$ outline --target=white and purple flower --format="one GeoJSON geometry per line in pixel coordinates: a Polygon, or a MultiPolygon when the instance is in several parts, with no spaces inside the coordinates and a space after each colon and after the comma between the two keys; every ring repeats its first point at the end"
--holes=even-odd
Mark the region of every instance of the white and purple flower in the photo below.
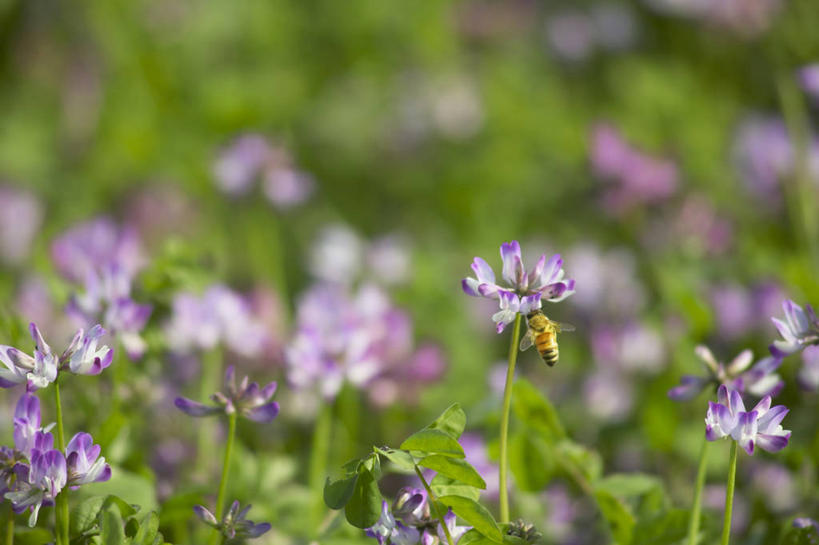
{"type": "Polygon", "coordinates": [[[211,400],[217,405],[207,405],[182,397],[176,397],[175,402],[176,407],[190,416],[201,417],[215,415],[220,413],[231,414],[237,414],[258,423],[265,423],[271,421],[279,414],[279,403],[270,400],[277,388],[277,382],[271,382],[262,388],[255,382],[250,383],[248,377],[244,377],[239,385],[236,384],[234,367],[230,365],[225,372],[225,393],[217,392],[211,396],[211,400]]]}
{"type": "Polygon", "coordinates": [[[516,241],[501,244],[500,252],[503,263],[502,274],[505,285],[497,284],[494,271],[484,259],[475,257],[471,266],[476,276],[462,279],[462,289],[467,295],[498,299],[500,310],[491,317],[497,325],[498,333],[502,332],[505,326],[513,321],[518,313],[526,314],[541,308],[541,301],[560,302],[574,293],[575,280],[565,278],[562,259],[557,253],[547,260],[546,254],[542,255],[529,273],[525,271],[522,259],[520,244],[516,241]]]}
{"type": "Polygon", "coordinates": [[[800,351],[809,345],[819,343],[819,322],[814,310],[810,304],[805,305],[804,309],[791,300],[787,300],[782,304],[786,319],[771,318],[782,338],[774,342],[768,347],[774,356],[783,357],[800,351]]]}
{"type": "Polygon", "coordinates": [[[216,529],[227,539],[247,539],[256,538],[269,531],[272,527],[270,523],[258,523],[245,518],[251,507],[249,504],[242,509],[238,500],[233,502],[220,522],[213,513],[203,506],[199,505],[194,506],[194,511],[198,518],[210,526],[216,529]]]}
{"type": "Polygon", "coordinates": [[[706,437],[710,442],[729,436],[739,444],[749,455],[753,455],[756,445],[769,452],[777,452],[787,445],[791,432],[782,428],[781,422],[789,410],[783,405],[771,407],[771,396],[766,396],[750,411],[746,411],[741,395],[738,391],[728,389],[724,384],[718,388],[718,403],[709,402],[705,420],[706,428],[706,437]]]}

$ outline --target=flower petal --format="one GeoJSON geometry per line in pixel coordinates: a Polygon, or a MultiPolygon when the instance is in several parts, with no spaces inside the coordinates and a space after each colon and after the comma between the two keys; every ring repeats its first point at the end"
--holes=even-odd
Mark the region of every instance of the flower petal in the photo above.
{"type": "Polygon", "coordinates": [[[209,416],[221,412],[221,409],[217,407],[208,406],[183,397],[177,397],[174,402],[176,407],[190,416],[199,417],[209,416]]]}

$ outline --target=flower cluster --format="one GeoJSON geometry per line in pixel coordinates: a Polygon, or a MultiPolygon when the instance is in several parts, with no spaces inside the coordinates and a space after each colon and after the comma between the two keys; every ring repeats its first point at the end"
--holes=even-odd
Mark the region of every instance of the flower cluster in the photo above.
{"type": "Polygon", "coordinates": [[[265,423],[271,421],[279,414],[279,404],[270,400],[277,388],[277,382],[271,382],[262,388],[255,382],[249,382],[248,377],[244,377],[239,385],[236,384],[234,366],[229,366],[225,373],[225,393],[217,392],[210,397],[216,405],[207,405],[182,397],[176,397],[175,406],[190,416],[199,417],[209,416],[221,413],[239,415],[259,423],[265,423]]]}
{"type": "Polygon", "coordinates": [[[600,124],[594,128],[591,145],[591,163],[596,174],[611,184],[603,197],[603,208],[614,214],[620,214],[638,206],[663,202],[673,194],[678,184],[678,174],[676,165],[670,160],[652,157],[634,148],[626,141],[618,130],[608,124],[600,124]]]}
{"type": "Polygon", "coordinates": [[[252,314],[249,304],[242,296],[223,285],[217,284],[209,287],[201,296],[185,292],[177,294],[173,299],[171,320],[166,324],[166,335],[172,351],[185,354],[195,351],[207,351],[222,343],[235,353],[247,357],[259,356],[271,342],[263,324],[252,314]]]}
{"type": "Polygon", "coordinates": [[[706,437],[710,442],[729,436],[739,444],[749,455],[753,455],[756,445],[769,452],[777,452],[787,445],[791,432],[782,428],[781,423],[789,409],[782,405],[771,407],[771,396],[766,396],[750,411],[746,411],[741,395],[738,391],[728,389],[724,384],[718,388],[718,402],[709,402],[705,420],[706,428],[706,437]]]}
{"type": "Polygon", "coordinates": [[[101,322],[119,339],[131,359],[139,359],[147,347],[140,334],[153,311],[150,305],[137,303],[131,296],[133,279],[144,263],[139,237],[132,228],[120,228],[106,217],[75,226],[52,243],[52,258],[59,271],[69,280],[84,285],[84,292],[77,292],[70,298],[66,312],[80,324],[85,325],[101,322]]]}
{"type": "Polygon", "coordinates": [[[364,286],[352,295],[343,285],[320,284],[313,287],[298,301],[297,330],[292,341],[285,349],[288,381],[298,390],[312,389],[327,399],[335,398],[345,382],[359,388],[367,387],[374,401],[381,405],[390,403],[400,396],[410,400],[421,385],[435,381],[441,375],[444,366],[440,351],[430,345],[413,350],[412,321],[405,313],[394,307],[385,293],[374,285],[364,286]]]}
{"type": "Polygon", "coordinates": [[[315,185],[311,175],[295,168],[291,155],[285,147],[271,145],[263,136],[256,134],[247,134],[239,137],[229,146],[222,151],[213,168],[213,173],[218,187],[228,195],[239,196],[249,192],[257,180],[262,179],[263,192],[270,202],[280,208],[285,209],[304,202],[313,191],[315,185]]]}
{"type": "Polygon", "coordinates": [[[203,522],[216,529],[227,539],[246,539],[259,537],[271,529],[271,523],[256,523],[245,518],[252,505],[248,505],[241,510],[239,500],[233,502],[220,522],[215,515],[203,506],[199,505],[194,506],[194,512],[203,522]]]}
{"type": "Polygon", "coordinates": [[[57,495],[68,486],[73,489],[87,483],[107,481],[111,476],[111,468],[100,455],[100,445],[94,445],[90,435],[83,432],[77,433],[69,442],[64,452],[53,448],[54,439],[49,430],[52,426],[41,427],[41,416],[39,398],[26,392],[17,402],[14,418],[14,432],[15,448],[4,447],[0,448],[0,469],[3,497],[11,501],[14,511],[19,514],[27,510],[31,511],[28,522],[32,527],[36,524],[41,506],[53,505],[57,495]]]}
{"type": "Polygon", "coordinates": [[[105,330],[99,325],[94,326],[86,333],[82,328],[77,331],[68,347],[60,355],[54,354],[35,324],[31,323],[29,327],[30,333],[35,343],[35,348],[33,356],[13,347],[0,346],[0,362],[6,368],[0,367],[0,387],[7,388],[26,383],[28,391],[44,388],[56,380],[60,371],[67,370],[75,374],[98,375],[111,364],[113,357],[113,350],[99,343],[100,338],[105,334],[105,330]]]}
{"type": "Polygon", "coordinates": [[[683,401],[693,399],[709,385],[717,387],[724,385],[741,393],[747,392],[758,397],[767,396],[776,396],[784,386],[784,382],[776,372],[782,362],[782,357],[771,356],[761,359],[752,366],[753,358],[753,353],[746,349],[739,354],[728,364],[717,361],[712,352],[706,347],[701,345],[696,347],[695,352],[705,365],[708,376],[684,375],[679,385],[669,390],[668,396],[675,401],[683,401]]]}
{"type": "Polygon", "coordinates": [[[548,259],[544,253],[527,274],[523,264],[520,245],[517,240],[501,244],[500,252],[503,264],[502,275],[505,285],[497,284],[494,271],[484,259],[475,256],[471,267],[475,273],[475,278],[467,277],[462,280],[462,289],[467,295],[498,299],[500,310],[492,316],[499,334],[519,313],[525,315],[541,308],[541,301],[559,302],[574,294],[575,280],[565,279],[561,256],[557,254],[548,259]]]}
{"type": "MultiPolygon", "coordinates": [[[[366,535],[375,538],[380,545],[437,545],[447,542],[442,524],[431,516],[431,511],[426,492],[421,489],[406,487],[400,490],[392,507],[383,500],[381,517],[374,525],[366,530],[366,535]]],[[[456,517],[450,509],[443,518],[450,535],[455,543],[471,528],[456,526],[456,517]]]]}
{"type": "Polygon", "coordinates": [[[769,348],[772,354],[782,357],[798,352],[810,345],[819,342],[819,321],[811,305],[805,305],[804,309],[791,300],[786,300],[783,304],[785,319],[771,318],[782,338],[773,342],[769,348]]]}

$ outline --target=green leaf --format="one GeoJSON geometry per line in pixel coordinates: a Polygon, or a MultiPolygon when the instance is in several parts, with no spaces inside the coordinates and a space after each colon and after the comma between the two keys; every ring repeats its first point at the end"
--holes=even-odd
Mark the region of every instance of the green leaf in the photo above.
{"type": "Polygon", "coordinates": [[[472,486],[462,484],[458,484],[452,479],[439,473],[429,483],[435,497],[450,496],[448,495],[461,496],[478,502],[480,495],[480,490],[472,486]]]}
{"type": "Polygon", "coordinates": [[[635,518],[626,504],[618,498],[606,490],[596,490],[595,497],[599,508],[608,524],[615,543],[619,545],[630,545],[634,527],[636,523],[635,518]]]}
{"type": "Polygon", "coordinates": [[[105,508],[101,514],[100,528],[101,530],[100,535],[103,545],[122,545],[126,543],[126,538],[123,527],[123,520],[117,504],[113,503],[105,508]]]}
{"type": "Polygon", "coordinates": [[[512,402],[514,412],[517,417],[528,426],[542,433],[547,439],[562,439],[566,437],[566,433],[559,419],[557,412],[554,407],[528,380],[522,378],[517,380],[513,387],[512,402]]]}
{"type": "Polygon", "coordinates": [[[122,517],[129,517],[137,513],[141,506],[129,504],[121,498],[115,495],[109,495],[105,497],[101,510],[105,511],[109,506],[116,505],[122,517]]]}
{"type": "Polygon", "coordinates": [[[602,472],[602,463],[598,453],[570,440],[566,439],[559,442],[555,448],[555,461],[568,471],[568,473],[576,472],[591,482],[595,482],[599,479],[602,472]]]}
{"type": "Polygon", "coordinates": [[[134,538],[134,545],[153,545],[158,536],[159,524],[159,518],[155,512],[151,511],[143,518],[134,538]]]}
{"type": "Polygon", "coordinates": [[[782,540],[781,545],[819,545],[819,533],[813,525],[805,528],[791,528],[782,540]]]}
{"type": "Polygon", "coordinates": [[[401,444],[400,448],[409,451],[417,451],[430,454],[439,454],[461,458],[465,457],[463,450],[455,439],[443,431],[436,429],[424,429],[412,435],[401,444]]]}
{"type": "Polygon", "coordinates": [[[658,478],[653,476],[641,473],[632,473],[628,474],[610,474],[594,483],[597,490],[604,490],[615,496],[623,498],[640,496],[654,490],[662,485],[658,478]]]}
{"type": "Polygon", "coordinates": [[[456,515],[463,519],[472,526],[476,530],[492,541],[498,543],[502,543],[503,539],[503,535],[498,525],[488,510],[484,507],[475,501],[461,496],[450,495],[439,498],[439,502],[451,508],[456,515]]]}
{"type": "Polygon", "coordinates": [[[353,494],[359,475],[355,474],[351,476],[333,481],[328,477],[325,483],[323,496],[326,505],[332,509],[337,510],[343,508],[350,499],[353,494]]]}
{"type": "Polygon", "coordinates": [[[459,403],[455,403],[448,408],[434,421],[425,429],[436,429],[441,430],[455,439],[459,438],[463,432],[466,424],[466,415],[459,403]]]}
{"type": "Polygon", "coordinates": [[[554,462],[555,454],[554,449],[550,449],[541,438],[524,433],[518,433],[511,438],[509,445],[509,466],[514,476],[516,485],[522,490],[530,492],[540,492],[550,480],[554,470],[554,462]]]}
{"type": "Polygon", "coordinates": [[[384,456],[397,467],[410,472],[414,472],[415,464],[414,458],[409,453],[402,450],[387,448],[384,449],[376,447],[375,451],[384,456]]]}
{"type": "MultiPolygon", "coordinates": [[[[118,468],[112,468],[112,478],[106,482],[91,483],[83,485],[82,489],[85,494],[98,495],[114,495],[122,499],[127,504],[141,506],[145,511],[158,509],[154,482],[144,476],[118,468]]],[[[123,511],[123,517],[131,516],[123,511]]]]}
{"type": "Polygon", "coordinates": [[[465,533],[458,542],[458,545],[492,545],[496,542],[491,541],[485,536],[473,528],[465,533]]]}
{"type": "Polygon", "coordinates": [[[673,509],[650,518],[639,520],[634,528],[632,545],[660,545],[676,543],[682,540],[688,534],[689,511],[681,509],[673,509]]]}
{"type": "Polygon", "coordinates": [[[418,465],[424,467],[437,471],[438,473],[465,484],[482,489],[486,489],[486,483],[477,471],[464,460],[436,454],[424,458],[418,462],[418,465]]]}
{"type": "Polygon", "coordinates": [[[370,471],[365,468],[359,468],[358,478],[351,496],[345,507],[345,515],[348,522],[354,526],[362,529],[367,528],[375,524],[380,517],[382,505],[382,498],[376,482],[370,471]]]}
{"type": "Polygon", "coordinates": [[[91,530],[97,523],[97,519],[100,511],[106,498],[103,496],[94,496],[84,500],[75,507],[71,512],[70,525],[70,536],[78,536],[91,530]]]}

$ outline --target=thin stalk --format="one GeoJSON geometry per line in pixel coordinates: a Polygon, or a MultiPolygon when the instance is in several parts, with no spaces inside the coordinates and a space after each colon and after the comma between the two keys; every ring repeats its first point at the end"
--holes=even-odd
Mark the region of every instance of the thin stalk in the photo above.
{"type": "MultiPolygon", "coordinates": [[[[69,527],[70,517],[67,494],[68,488],[66,487],[56,496],[55,501],[56,535],[57,545],[69,545],[69,527]]],[[[56,380],[53,385],[56,417],[57,445],[59,450],[65,452],[65,441],[62,410],[60,392],[59,380],[56,380]]]]}
{"type": "Polygon", "coordinates": [[[509,522],[509,507],[507,483],[508,459],[508,438],[511,398],[521,325],[522,316],[518,313],[515,318],[508,356],[508,366],[504,391],[500,431],[499,489],[500,493],[500,522],[504,523],[509,522]]]}
{"type": "Polygon", "coordinates": [[[228,432],[224,455],[221,477],[218,493],[216,507],[215,511],[220,521],[224,515],[223,510],[225,499],[225,495],[229,474],[230,463],[236,431],[237,414],[234,412],[228,415],[228,432]]]}
{"type": "Polygon", "coordinates": [[[731,446],[728,479],[726,489],[725,511],[722,535],[721,541],[721,545],[729,545],[733,502],[737,462],[737,454],[738,450],[736,441],[731,441],[731,446]]]}
{"type": "MultiPolygon", "coordinates": [[[[219,382],[222,371],[222,352],[217,346],[202,355],[199,400],[207,400],[219,387],[219,382]]],[[[211,464],[211,457],[207,455],[211,451],[217,424],[209,419],[204,419],[197,430],[197,456],[195,468],[197,473],[206,477],[210,475],[211,464]]]]}
{"type": "Polygon", "coordinates": [[[707,461],[710,443],[707,439],[703,438],[703,444],[701,449],[697,473],[695,493],[689,523],[688,536],[687,545],[697,545],[701,513],[702,492],[704,487],[706,473],[707,461]]]}
{"type": "Polygon", "coordinates": [[[810,144],[810,123],[808,114],[803,98],[790,71],[778,76],[777,87],[780,102],[793,152],[794,167],[791,179],[786,182],[786,194],[789,206],[788,214],[795,229],[796,233],[815,266],[819,265],[819,226],[815,212],[817,194],[812,180],[809,162],[810,144]]]}
{"type": "Polygon", "coordinates": [[[450,533],[443,516],[442,516],[438,507],[437,500],[431,489],[417,465],[415,465],[414,468],[417,475],[421,481],[428,495],[428,499],[436,517],[441,525],[443,529],[449,545],[454,545],[453,539],[450,533]]]}
{"type": "Polygon", "coordinates": [[[323,513],[323,507],[322,490],[327,467],[332,428],[332,403],[325,402],[320,405],[314,429],[309,466],[309,487],[314,496],[314,502],[313,517],[317,527],[319,527],[323,513]]]}
{"type": "Polygon", "coordinates": [[[14,541],[14,525],[15,527],[14,514],[10,502],[6,502],[5,512],[6,510],[6,521],[5,536],[4,545],[13,545],[14,541]]]}

